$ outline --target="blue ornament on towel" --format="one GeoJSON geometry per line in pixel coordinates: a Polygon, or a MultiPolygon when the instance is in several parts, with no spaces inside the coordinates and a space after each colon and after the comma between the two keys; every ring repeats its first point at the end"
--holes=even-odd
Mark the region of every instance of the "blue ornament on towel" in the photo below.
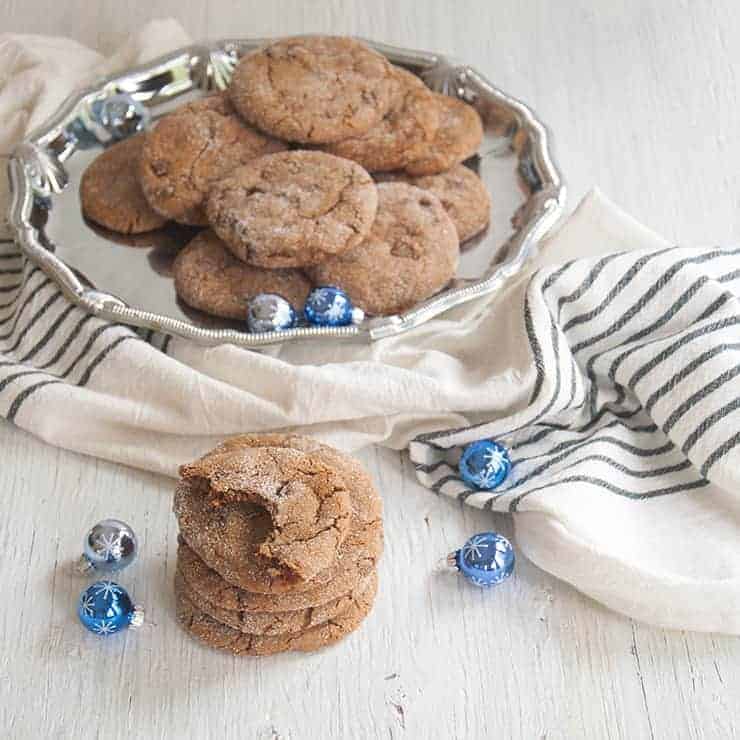
{"type": "Polygon", "coordinates": [[[95,634],[103,636],[113,634],[129,627],[140,627],[144,620],[144,612],[141,606],[134,605],[125,589],[112,581],[99,581],[94,583],[81,593],[78,605],[78,615],[81,622],[87,629],[95,634]]]}
{"type": "Polygon", "coordinates": [[[479,440],[466,446],[462,454],[458,467],[460,475],[464,482],[473,487],[482,490],[491,490],[497,487],[509,474],[511,467],[511,462],[508,451],[503,445],[491,440],[479,440]]]}
{"type": "Polygon", "coordinates": [[[483,532],[475,535],[466,541],[463,547],[449,555],[447,561],[449,565],[456,568],[472,583],[477,586],[486,588],[500,583],[508,578],[514,570],[515,558],[513,549],[509,540],[496,532],[483,532]]]}
{"type": "Polygon", "coordinates": [[[291,304],[280,295],[272,293],[262,293],[255,296],[249,301],[247,315],[247,324],[250,332],[259,333],[287,330],[295,326],[297,319],[297,315],[291,304]]]}
{"type": "Polygon", "coordinates": [[[150,112],[141,102],[126,94],[117,94],[93,103],[91,107],[92,115],[114,140],[121,140],[140,132],[148,126],[151,116],[150,112]]]}
{"type": "Polygon", "coordinates": [[[103,573],[108,573],[118,571],[130,565],[136,558],[138,546],[136,536],[130,526],[121,521],[113,519],[107,519],[98,523],[88,531],[83,543],[83,553],[78,562],[78,570],[83,573],[87,573],[93,570],[103,573]]]}
{"type": "Polygon", "coordinates": [[[307,298],[304,308],[304,314],[307,321],[311,324],[318,326],[338,327],[361,323],[364,318],[364,312],[359,308],[355,308],[347,294],[339,288],[332,286],[321,286],[313,289],[307,298]]]}

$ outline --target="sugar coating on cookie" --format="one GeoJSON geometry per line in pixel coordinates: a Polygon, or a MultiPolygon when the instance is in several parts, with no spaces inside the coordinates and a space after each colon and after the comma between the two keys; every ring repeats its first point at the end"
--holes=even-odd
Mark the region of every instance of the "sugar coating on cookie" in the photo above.
{"type": "Polygon", "coordinates": [[[302,306],[311,288],[311,284],[302,272],[290,268],[269,270],[249,265],[236,258],[213,231],[207,229],[198,235],[178,254],[173,266],[176,294],[189,306],[216,316],[234,319],[246,319],[248,300],[260,293],[277,293],[296,306],[302,306]]]}
{"type": "Polygon", "coordinates": [[[375,590],[356,596],[344,612],[321,624],[307,628],[301,632],[275,635],[258,635],[242,632],[218,621],[204,612],[188,595],[181,578],[176,575],[175,584],[177,618],[181,626],[193,636],[212,647],[231,651],[236,654],[249,655],[266,655],[289,651],[311,651],[321,649],[337,642],[356,629],[370,612],[375,596],[375,590]]]}
{"type": "Polygon", "coordinates": [[[436,134],[423,155],[406,165],[405,170],[412,175],[422,175],[435,174],[447,170],[476,153],[482,141],[483,135],[483,125],[479,114],[472,106],[456,98],[435,93],[435,99],[439,107],[440,118],[436,134]]]}
{"type": "Polygon", "coordinates": [[[237,115],[225,94],[219,93],[186,105],[161,119],[147,137],[142,153],[139,172],[142,189],[151,207],[161,214],[179,222],[194,225],[208,225],[203,204],[212,184],[236,167],[260,155],[285,149],[285,145],[245,124],[237,115]]]}
{"type": "Polygon", "coordinates": [[[214,601],[205,598],[198,588],[198,584],[189,581],[186,573],[178,561],[177,572],[182,579],[182,587],[188,598],[210,617],[241,632],[258,635],[275,635],[294,634],[324,623],[346,611],[356,599],[365,597],[377,589],[377,573],[374,571],[363,579],[350,591],[330,601],[305,608],[288,611],[262,612],[252,612],[225,608],[218,600],[214,601]]]}
{"type": "Polygon", "coordinates": [[[483,232],[490,222],[491,198],[486,186],[478,175],[465,165],[459,164],[449,170],[438,174],[414,177],[406,174],[395,175],[396,178],[415,186],[431,192],[439,199],[455,226],[461,243],[483,232]]]}
{"type": "Polygon", "coordinates": [[[335,285],[344,289],[355,303],[371,315],[387,315],[403,311],[440,291],[455,274],[459,259],[459,241],[455,227],[437,197],[428,191],[400,182],[386,182],[378,185],[379,201],[377,216],[370,234],[364,242],[349,252],[311,268],[308,273],[316,285],[335,285]]]}
{"type": "Polygon", "coordinates": [[[306,266],[351,249],[369,233],[377,208],[377,191],[371,176],[356,163],[318,151],[289,151],[260,157],[236,169],[213,186],[208,199],[207,214],[213,229],[238,258],[250,264],[266,268],[306,266]]]}
{"type": "Polygon", "coordinates": [[[347,139],[325,146],[324,151],[355,161],[371,172],[396,170],[424,155],[434,138],[440,119],[439,106],[434,95],[418,77],[401,68],[395,67],[395,91],[391,108],[381,121],[361,136],[347,139]]]}
{"type": "Polygon", "coordinates": [[[228,91],[236,108],[247,121],[272,135],[297,143],[327,143],[362,134],[380,121],[391,106],[393,90],[393,73],[390,63],[382,56],[358,41],[347,37],[309,36],[280,40],[243,57],[236,66],[228,91]]]}
{"type": "Polygon", "coordinates": [[[204,498],[209,508],[218,509],[226,504],[244,505],[246,511],[257,516],[266,512],[270,519],[270,529],[251,553],[257,562],[284,574],[290,580],[308,580],[334,563],[337,551],[348,533],[352,512],[349,492],[339,473],[316,457],[297,450],[281,447],[245,447],[210,452],[195,462],[180,466],[181,485],[188,485],[204,498]]]}
{"type": "MultiPolygon", "coordinates": [[[[349,532],[337,551],[333,564],[308,581],[297,579],[284,569],[259,556],[257,550],[273,528],[271,518],[264,508],[239,502],[226,503],[215,508],[209,504],[205,495],[190,481],[182,481],[175,491],[174,509],[178,519],[182,538],[204,563],[235,589],[223,591],[222,597],[244,610],[269,611],[301,608],[347,593],[379,558],[383,548],[382,502],[369,477],[359,464],[350,457],[308,438],[297,435],[266,434],[262,435],[243,435],[227,441],[215,449],[214,453],[246,448],[281,447],[301,451],[334,469],[344,480],[349,492],[352,508],[349,532]]],[[[211,579],[210,588],[218,592],[218,587],[211,579]]]]}
{"type": "Polygon", "coordinates": [[[80,187],[80,196],[83,213],[90,220],[108,229],[125,234],[138,234],[162,227],[168,219],[153,210],[144,196],[138,177],[139,162],[146,135],[140,134],[113,144],[93,160],[82,175],[80,187]]]}

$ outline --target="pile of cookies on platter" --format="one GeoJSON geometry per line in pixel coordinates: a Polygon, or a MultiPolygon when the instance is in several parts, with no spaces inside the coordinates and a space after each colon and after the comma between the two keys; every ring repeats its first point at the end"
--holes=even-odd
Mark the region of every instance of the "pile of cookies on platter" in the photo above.
{"type": "Polygon", "coordinates": [[[265,434],[234,437],[193,463],[182,466],[173,504],[180,530],[175,586],[178,620],[185,630],[208,645],[240,654],[265,655],[291,650],[310,651],[333,644],[357,628],[372,608],[378,585],[376,566],[383,549],[382,502],[369,476],[355,459],[309,438],[295,435],[265,434]]]}
{"type": "Polygon", "coordinates": [[[190,306],[218,317],[244,319],[248,300],[258,293],[278,293],[300,310],[312,286],[337,285],[368,315],[388,315],[405,310],[443,289],[457,271],[460,244],[486,229],[490,218],[490,196],[478,175],[461,163],[477,152],[484,132],[477,110],[459,99],[432,92],[415,76],[353,38],[316,36],[279,40],[240,58],[227,89],[182,106],[160,120],[152,130],[109,147],[86,170],[81,185],[82,210],[89,219],[112,230],[132,233],[155,229],[169,221],[205,227],[179,254],[174,265],[175,288],[180,299],[190,306]]]}

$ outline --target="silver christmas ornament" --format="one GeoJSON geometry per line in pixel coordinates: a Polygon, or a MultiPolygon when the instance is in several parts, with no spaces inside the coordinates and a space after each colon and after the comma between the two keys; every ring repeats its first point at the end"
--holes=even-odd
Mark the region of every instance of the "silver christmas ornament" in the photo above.
{"type": "Polygon", "coordinates": [[[293,327],[296,322],[296,312],[288,301],[280,295],[271,293],[262,293],[251,299],[248,306],[247,317],[247,323],[250,332],[259,333],[285,330],[293,327]]]}
{"type": "Polygon", "coordinates": [[[92,571],[107,573],[118,571],[128,566],[135,560],[138,548],[136,536],[130,526],[121,521],[113,519],[107,519],[98,523],[90,529],[85,538],[83,545],[83,552],[77,564],[78,572],[85,573],[92,571]]]}

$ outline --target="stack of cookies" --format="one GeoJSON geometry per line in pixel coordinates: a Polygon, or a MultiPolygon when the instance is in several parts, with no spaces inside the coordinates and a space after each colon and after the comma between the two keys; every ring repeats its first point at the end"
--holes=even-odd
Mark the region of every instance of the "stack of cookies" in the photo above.
{"type": "Polygon", "coordinates": [[[210,646],[248,655],[263,655],[292,650],[311,651],[334,643],[356,629],[371,609],[377,589],[376,565],[383,548],[382,503],[368,475],[355,459],[306,437],[291,435],[243,435],[227,441],[197,461],[180,467],[181,479],[175,493],[174,510],[181,528],[175,582],[178,621],[188,632],[210,646]]]}
{"type": "Polygon", "coordinates": [[[220,317],[244,319],[248,300],[258,293],[279,293],[300,309],[313,284],[343,287],[355,304],[372,316],[401,312],[443,289],[457,270],[460,244],[485,230],[490,218],[490,197],[479,176],[461,163],[476,153],[484,131],[477,111],[462,100],[431,92],[418,77],[352,38],[315,36],[280,40],[241,58],[226,90],[181,107],[159,121],[153,130],[109,147],[86,171],[80,188],[84,215],[109,229],[131,233],[157,228],[170,221],[206,228],[180,252],[174,266],[175,290],[187,305],[220,317]]]}

